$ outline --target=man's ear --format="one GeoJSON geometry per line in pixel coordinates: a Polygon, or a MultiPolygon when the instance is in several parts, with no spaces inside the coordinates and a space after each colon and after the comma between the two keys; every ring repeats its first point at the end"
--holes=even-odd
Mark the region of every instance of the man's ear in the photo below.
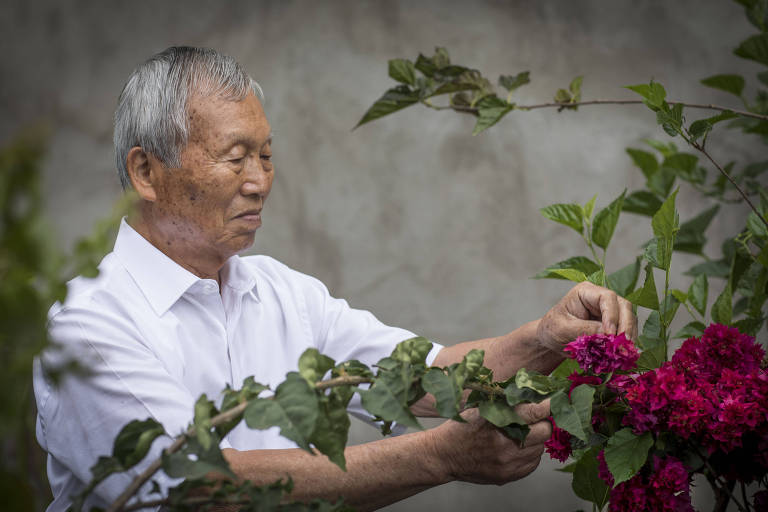
{"type": "Polygon", "coordinates": [[[160,162],[147,153],[140,147],[134,146],[129,151],[126,157],[126,166],[129,178],[135,190],[141,199],[148,201],[153,202],[157,199],[157,193],[155,186],[157,182],[157,178],[156,174],[162,171],[160,162]]]}

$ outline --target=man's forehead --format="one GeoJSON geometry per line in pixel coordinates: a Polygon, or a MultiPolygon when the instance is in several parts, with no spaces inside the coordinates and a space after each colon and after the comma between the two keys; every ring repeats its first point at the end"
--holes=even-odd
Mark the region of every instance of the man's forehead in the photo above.
{"type": "Polygon", "coordinates": [[[234,141],[241,139],[246,139],[251,142],[254,137],[262,142],[270,141],[274,136],[259,99],[250,92],[244,99],[240,100],[227,98],[219,96],[197,96],[190,99],[187,107],[190,130],[198,136],[203,136],[215,134],[218,138],[224,138],[234,141]]]}

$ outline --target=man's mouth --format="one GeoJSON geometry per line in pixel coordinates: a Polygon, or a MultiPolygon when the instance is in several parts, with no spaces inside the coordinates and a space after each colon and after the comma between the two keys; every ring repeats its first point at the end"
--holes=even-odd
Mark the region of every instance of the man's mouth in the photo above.
{"type": "Polygon", "coordinates": [[[261,209],[254,209],[243,212],[234,218],[243,220],[247,222],[259,222],[260,224],[261,218],[261,209]]]}

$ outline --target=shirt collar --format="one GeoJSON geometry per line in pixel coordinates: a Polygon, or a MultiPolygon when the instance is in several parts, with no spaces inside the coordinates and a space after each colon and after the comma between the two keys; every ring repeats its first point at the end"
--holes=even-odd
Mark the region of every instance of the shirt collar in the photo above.
{"type": "MultiPolygon", "coordinates": [[[[128,224],[123,217],[115,243],[114,253],[134,280],[158,316],[162,316],[190,287],[201,279],[178,264],[154,246],[128,224]]],[[[236,255],[227,260],[221,271],[222,285],[233,289],[242,294],[250,292],[254,299],[259,300],[255,277],[244,262],[236,255]]]]}
{"type": "Polygon", "coordinates": [[[164,314],[184,293],[191,286],[201,279],[179,265],[159,250],[136,231],[123,218],[115,242],[114,253],[131,276],[155,311],[160,316],[164,314]]]}

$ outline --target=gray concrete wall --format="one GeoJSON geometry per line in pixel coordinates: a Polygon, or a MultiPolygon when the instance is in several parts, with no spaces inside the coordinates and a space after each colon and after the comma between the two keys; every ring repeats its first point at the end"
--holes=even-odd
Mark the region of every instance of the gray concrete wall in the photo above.
{"type": "MultiPolygon", "coordinates": [[[[503,333],[543,314],[569,287],[564,282],[534,281],[529,278],[548,264],[585,251],[576,234],[539,216],[538,209],[553,202],[587,201],[595,192],[602,207],[626,188],[642,186],[642,176],[631,164],[623,149],[647,137],[667,139],[643,107],[595,107],[559,114],[552,110],[515,113],[485,134],[472,138],[473,118],[416,107],[350,132],[367,107],[389,86],[386,59],[430,53],[436,44],[448,47],[454,60],[480,69],[491,77],[531,69],[532,83],[517,93],[519,103],[547,101],[575,75],[584,74],[584,98],[632,98],[621,86],[656,79],[666,85],[671,97],[736,106],[733,98],[699,85],[697,79],[723,72],[741,72],[753,77],[757,67],[731,56],[731,49],[751,31],[737,3],[725,1],[482,1],[364,2],[360,1],[98,2],[6,0],[0,8],[0,138],[6,142],[20,127],[43,120],[53,128],[44,179],[47,208],[62,244],[67,244],[107,212],[119,192],[111,148],[111,117],[118,93],[133,66],[171,44],[207,45],[236,56],[264,87],[267,112],[276,134],[274,148],[277,177],[253,251],[269,254],[324,281],[333,293],[392,322],[446,344],[503,333]]],[[[392,506],[389,510],[573,510],[585,506],[571,495],[568,476],[555,471],[547,460],[530,478],[497,489],[453,483],[392,506]]],[[[627,264],[650,233],[649,223],[629,215],[621,221],[607,264],[614,269],[627,264]]],[[[719,133],[711,143],[713,153],[723,161],[749,159],[763,149],[719,133]]],[[[683,220],[705,207],[685,189],[679,202],[683,220]]],[[[723,237],[739,222],[737,212],[715,221],[711,233],[723,237]]],[[[353,429],[353,443],[377,438],[377,434],[358,425],[353,429]]],[[[694,260],[681,258],[672,265],[685,269],[694,260]]]]}

